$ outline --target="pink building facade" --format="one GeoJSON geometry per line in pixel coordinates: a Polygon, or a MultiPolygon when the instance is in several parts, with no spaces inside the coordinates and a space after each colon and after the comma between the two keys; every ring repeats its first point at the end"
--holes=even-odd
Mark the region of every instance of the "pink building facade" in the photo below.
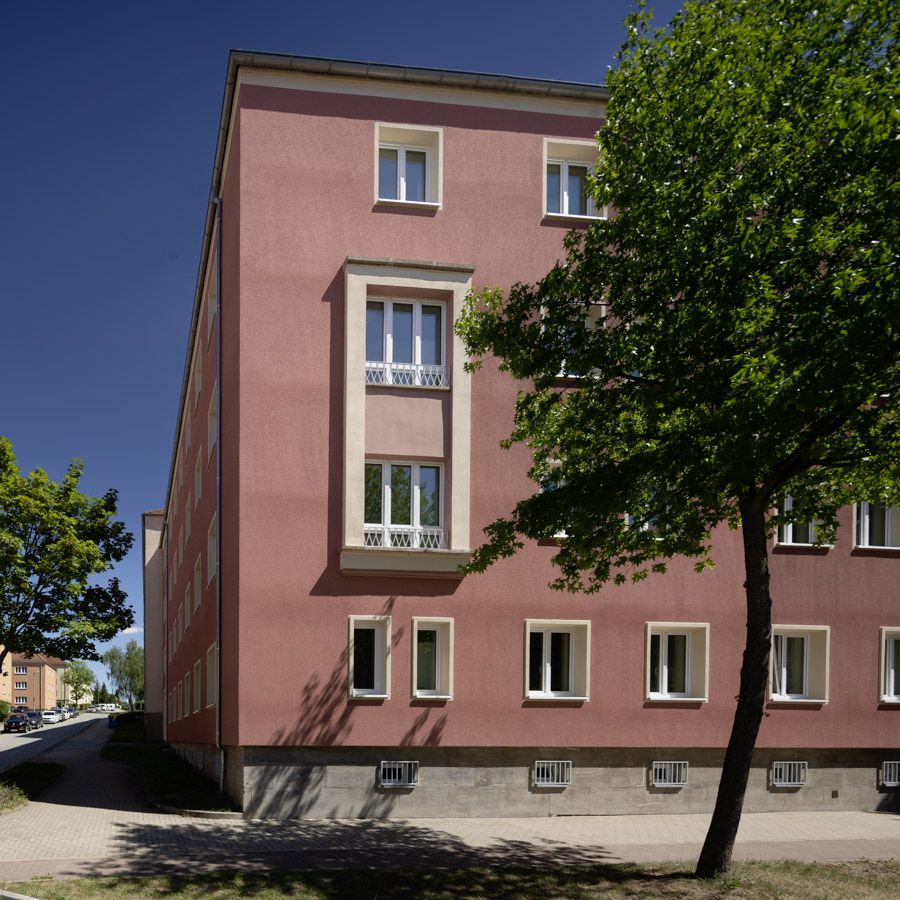
{"type": "MultiPolygon", "coordinates": [[[[688,562],[641,583],[582,597],[550,591],[552,546],[532,546],[480,576],[457,575],[487,525],[532,490],[527,451],[497,446],[510,430],[517,386],[491,364],[470,376],[451,326],[469,289],[539,279],[563,253],[562,236],[599,214],[581,192],[608,97],[602,87],[234,52],[230,62],[164,515],[151,540],[161,549],[145,603],[162,614],[147,641],[148,665],[157,675],[164,738],[213,777],[254,817],[598,814],[711,810],[731,723],[745,633],[740,539],[724,530],[714,538],[716,569],[697,575],[688,562]]],[[[836,545],[818,549],[799,525],[773,542],[774,647],[772,685],[747,799],[749,810],[885,808],[895,802],[900,766],[900,512],[862,503],[844,511],[836,545]]]]}

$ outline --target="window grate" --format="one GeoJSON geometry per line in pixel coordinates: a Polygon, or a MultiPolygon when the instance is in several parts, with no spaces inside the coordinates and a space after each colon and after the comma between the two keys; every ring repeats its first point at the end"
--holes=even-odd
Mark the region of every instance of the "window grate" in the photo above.
{"type": "Polygon", "coordinates": [[[374,361],[366,361],[365,368],[365,384],[370,385],[377,385],[411,387],[444,388],[449,387],[445,366],[441,365],[374,361]]]}
{"type": "Polygon", "coordinates": [[[689,762],[685,761],[653,761],[650,766],[649,771],[650,784],[655,787],[682,787],[688,785],[689,762]]]}
{"type": "Polygon", "coordinates": [[[400,788],[417,786],[419,774],[419,761],[381,761],[379,768],[379,783],[380,787],[400,788]]]}
{"type": "Polygon", "coordinates": [[[883,787],[900,787],[900,761],[886,761],[882,763],[881,781],[883,787]]]}
{"type": "Polygon", "coordinates": [[[533,768],[533,786],[538,787],[567,787],[571,782],[572,763],[568,760],[535,760],[533,768]]]}
{"type": "Polygon", "coordinates": [[[771,784],[775,787],[798,787],[805,786],[807,782],[808,764],[804,761],[774,761],[771,767],[771,784]]]}
{"type": "Polygon", "coordinates": [[[439,550],[444,548],[444,532],[442,528],[431,527],[366,525],[364,529],[364,547],[382,547],[392,549],[431,550],[439,550]]]}

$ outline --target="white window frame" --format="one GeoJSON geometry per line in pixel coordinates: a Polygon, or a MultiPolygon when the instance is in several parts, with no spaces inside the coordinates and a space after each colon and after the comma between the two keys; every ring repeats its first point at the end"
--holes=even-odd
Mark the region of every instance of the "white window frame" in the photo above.
{"type": "Polygon", "coordinates": [[[436,210],[440,209],[442,204],[443,148],[443,128],[374,122],[374,200],[377,205],[391,205],[436,210]],[[406,200],[406,151],[425,152],[425,200],[406,200]],[[397,198],[380,197],[380,171],[379,162],[381,149],[398,150],[398,171],[397,198]]]}
{"type": "Polygon", "coordinates": [[[770,655],[769,702],[824,704],[828,702],[830,635],[830,626],[784,625],[773,625],[770,655]],[[776,672],[778,665],[778,653],[777,646],[780,641],[786,647],[786,638],[803,638],[804,656],[803,679],[803,693],[788,693],[776,691],[776,681],[782,686],[786,685],[787,667],[786,655],[782,649],[780,673],[776,672]],[[813,690],[818,683],[819,691],[813,690]]]}
{"type": "Polygon", "coordinates": [[[369,303],[380,303],[383,307],[382,360],[365,360],[366,385],[435,389],[449,389],[447,357],[447,305],[443,301],[434,300],[371,296],[367,298],[367,317],[369,303]],[[395,362],[393,358],[393,314],[394,304],[413,306],[412,362],[395,362]],[[440,346],[440,364],[422,363],[422,306],[431,306],[441,308],[440,346]]]}
{"type": "Polygon", "coordinates": [[[217,420],[218,416],[217,405],[217,394],[216,385],[214,382],[209,405],[207,417],[207,435],[208,453],[207,460],[211,459],[212,454],[217,442],[217,420]]]}
{"type": "Polygon", "coordinates": [[[184,686],[184,716],[186,717],[190,715],[191,711],[191,698],[192,694],[191,689],[191,670],[189,669],[186,673],[183,680],[184,686]]]}
{"type": "Polygon", "coordinates": [[[193,590],[194,594],[193,601],[195,611],[200,608],[202,597],[202,580],[201,554],[198,554],[194,565],[193,584],[193,590]]]}
{"type": "Polygon", "coordinates": [[[382,474],[381,485],[382,519],[389,519],[391,506],[391,466],[410,466],[412,489],[411,524],[405,525],[388,522],[376,523],[363,522],[364,546],[381,549],[402,550],[439,550],[445,548],[445,468],[442,462],[436,461],[386,460],[365,458],[365,465],[380,465],[382,474]],[[420,524],[420,469],[424,466],[438,469],[440,481],[438,495],[440,526],[424,526],[420,524]],[[409,547],[404,543],[408,535],[409,547]]]}
{"type": "Polygon", "coordinates": [[[453,699],[453,642],[454,622],[452,618],[430,617],[412,617],[412,677],[411,690],[413,699],[453,699]],[[436,635],[436,674],[434,690],[418,689],[418,634],[423,631],[434,631],[436,635]]]}
{"type": "Polygon", "coordinates": [[[211,584],[216,574],[218,534],[217,521],[217,517],[214,513],[207,534],[207,565],[206,582],[207,586],[211,584]]]}
{"type": "Polygon", "coordinates": [[[887,788],[895,788],[900,787],[900,760],[883,761],[880,770],[880,782],[882,787],[887,788]]]}
{"type": "Polygon", "coordinates": [[[652,787],[663,788],[678,788],[687,786],[689,782],[689,762],[684,760],[653,760],[648,768],[648,782],[652,787]]]}
{"type": "Polygon", "coordinates": [[[536,788],[565,788],[571,784],[572,776],[572,760],[534,760],[532,767],[532,786],[536,788]]]}
{"type": "Polygon", "coordinates": [[[215,642],[207,648],[206,655],[206,679],[207,683],[206,698],[206,708],[210,708],[216,706],[216,695],[218,678],[217,663],[217,651],[215,642]]]}
{"type": "Polygon", "coordinates": [[[804,761],[791,761],[781,760],[772,762],[770,772],[770,782],[772,787],[804,787],[808,782],[808,763],[804,761]]]}
{"type": "Polygon", "coordinates": [[[194,509],[198,506],[202,493],[202,487],[203,473],[204,469],[203,464],[204,457],[202,443],[197,449],[197,455],[194,470],[194,509]]]}
{"type": "Polygon", "coordinates": [[[390,698],[391,654],[391,616],[351,615],[348,619],[349,634],[348,639],[348,690],[351,698],[386,699],[390,698]],[[375,634],[375,657],[374,684],[372,688],[356,688],[354,682],[355,675],[354,667],[355,633],[357,626],[361,629],[372,629],[375,634]]]}
{"type": "MultiPolygon", "coordinates": [[[[815,520],[809,520],[801,524],[805,525],[809,528],[811,541],[800,541],[794,540],[794,530],[800,523],[783,523],[778,526],[776,534],[776,544],[782,546],[798,546],[809,547],[817,545],[817,524],[815,520]]],[[[795,507],[795,499],[789,495],[784,498],[784,511],[792,511],[795,507]]]]}
{"type": "Polygon", "coordinates": [[[859,548],[874,549],[900,550],[900,533],[894,534],[900,521],[900,514],[892,511],[897,507],[891,506],[886,506],[885,539],[885,544],[871,544],[869,538],[871,527],[871,504],[866,501],[855,504],[854,511],[854,546],[859,548]]]}
{"type": "Polygon", "coordinates": [[[419,761],[413,760],[382,760],[379,765],[378,778],[379,788],[413,788],[418,785],[419,775],[419,761]]]}
{"type": "Polygon", "coordinates": [[[28,682],[22,682],[16,681],[14,690],[28,690],[28,682]]]}
{"type": "Polygon", "coordinates": [[[17,696],[14,700],[14,704],[28,704],[28,696],[17,696]]]}
{"type": "Polygon", "coordinates": [[[198,351],[195,355],[193,373],[193,383],[194,405],[195,411],[202,393],[202,365],[201,356],[198,351]]]}
{"type": "Polygon", "coordinates": [[[900,670],[900,649],[897,642],[900,641],[900,626],[882,627],[880,630],[879,703],[900,704],[900,689],[894,691],[891,686],[897,683],[900,670]]]}
{"type": "Polygon", "coordinates": [[[24,675],[28,675],[28,666],[16,665],[14,668],[14,674],[24,675]]]}
{"type": "Polygon", "coordinates": [[[590,676],[590,636],[591,622],[587,620],[557,620],[525,619],[524,671],[524,698],[529,701],[563,701],[584,702],[589,700],[590,676]],[[554,692],[551,688],[552,679],[551,658],[552,642],[547,637],[554,633],[568,634],[570,639],[569,662],[569,690],[554,692]],[[543,633],[542,686],[540,690],[532,690],[530,686],[531,638],[532,633],[543,633]]]}
{"type": "Polygon", "coordinates": [[[709,694],[709,623],[685,622],[646,622],[645,627],[645,699],[654,702],[707,702],[709,694]],[[685,692],[669,692],[663,689],[668,680],[667,675],[668,637],[672,635],[686,636],[685,692]],[[651,666],[652,658],[652,643],[654,635],[660,637],[660,690],[653,690],[651,666]]]}
{"type": "Polygon", "coordinates": [[[185,508],[185,520],[184,524],[185,534],[185,540],[189,539],[191,535],[191,505],[190,496],[189,494],[185,508]]]}
{"type": "Polygon", "coordinates": [[[548,219],[565,219],[585,222],[605,219],[609,216],[606,208],[597,209],[592,194],[587,194],[587,214],[568,213],[568,169],[570,165],[587,168],[588,178],[595,172],[599,149],[596,141],[588,140],[556,139],[544,138],[542,184],[542,208],[544,217],[548,219]],[[560,165],[560,212],[549,212],[547,188],[547,165],[560,165]]]}
{"type": "Polygon", "coordinates": [[[594,197],[588,192],[586,196],[586,214],[574,213],[569,212],[570,201],[568,188],[569,168],[572,166],[585,169],[589,178],[592,173],[592,168],[589,163],[575,160],[548,158],[545,167],[545,192],[547,188],[547,177],[546,166],[557,164],[560,168],[560,212],[549,212],[549,201],[545,206],[545,216],[571,219],[596,220],[606,218],[597,214],[594,197]]]}
{"type": "Polygon", "coordinates": [[[431,183],[432,151],[430,147],[413,144],[402,144],[382,142],[378,144],[379,158],[381,150],[389,150],[397,152],[397,197],[382,197],[380,191],[381,186],[380,169],[377,185],[379,203],[390,202],[417,205],[429,205],[433,203],[429,198],[433,196],[431,183]],[[425,157],[425,200],[407,200],[406,154],[410,151],[416,153],[423,153],[425,157]]]}
{"type": "Polygon", "coordinates": [[[191,614],[191,585],[189,581],[185,589],[184,600],[184,630],[185,632],[190,628],[191,614]]]}

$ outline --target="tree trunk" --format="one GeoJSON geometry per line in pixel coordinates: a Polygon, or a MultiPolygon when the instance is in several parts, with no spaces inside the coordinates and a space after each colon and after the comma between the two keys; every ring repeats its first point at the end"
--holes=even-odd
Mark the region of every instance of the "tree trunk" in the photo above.
{"type": "Polygon", "coordinates": [[[721,778],[712,818],[695,872],[698,877],[708,878],[727,873],[731,867],[733,847],[739,826],[752,757],[763,713],[769,674],[769,661],[771,641],[771,604],[766,533],[765,528],[768,499],[755,497],[740,504],[745,564],[745,588],[747,612],[746,639],[740,678],[740,688],[732,729],[723,764],[721,778]]]}

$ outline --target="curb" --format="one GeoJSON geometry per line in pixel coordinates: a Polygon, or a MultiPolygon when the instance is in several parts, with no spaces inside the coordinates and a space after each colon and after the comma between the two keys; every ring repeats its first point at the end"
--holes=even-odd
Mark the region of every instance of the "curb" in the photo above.
{"type": "Polygon", "coordinates": [[[186,817],[212,820],[229,821],[244,821],[244,817],[242,812],[219,810],[195,810],[175,807],[157,803],[151,803],[155,808],[162,812],[186,817]]]}
{"type": "Polygon", "coordinates": [[[32,897],[29,895],[24,895],[0,889],[0,897],[4,900],[37,900],[37,898],[32,897]]]}

